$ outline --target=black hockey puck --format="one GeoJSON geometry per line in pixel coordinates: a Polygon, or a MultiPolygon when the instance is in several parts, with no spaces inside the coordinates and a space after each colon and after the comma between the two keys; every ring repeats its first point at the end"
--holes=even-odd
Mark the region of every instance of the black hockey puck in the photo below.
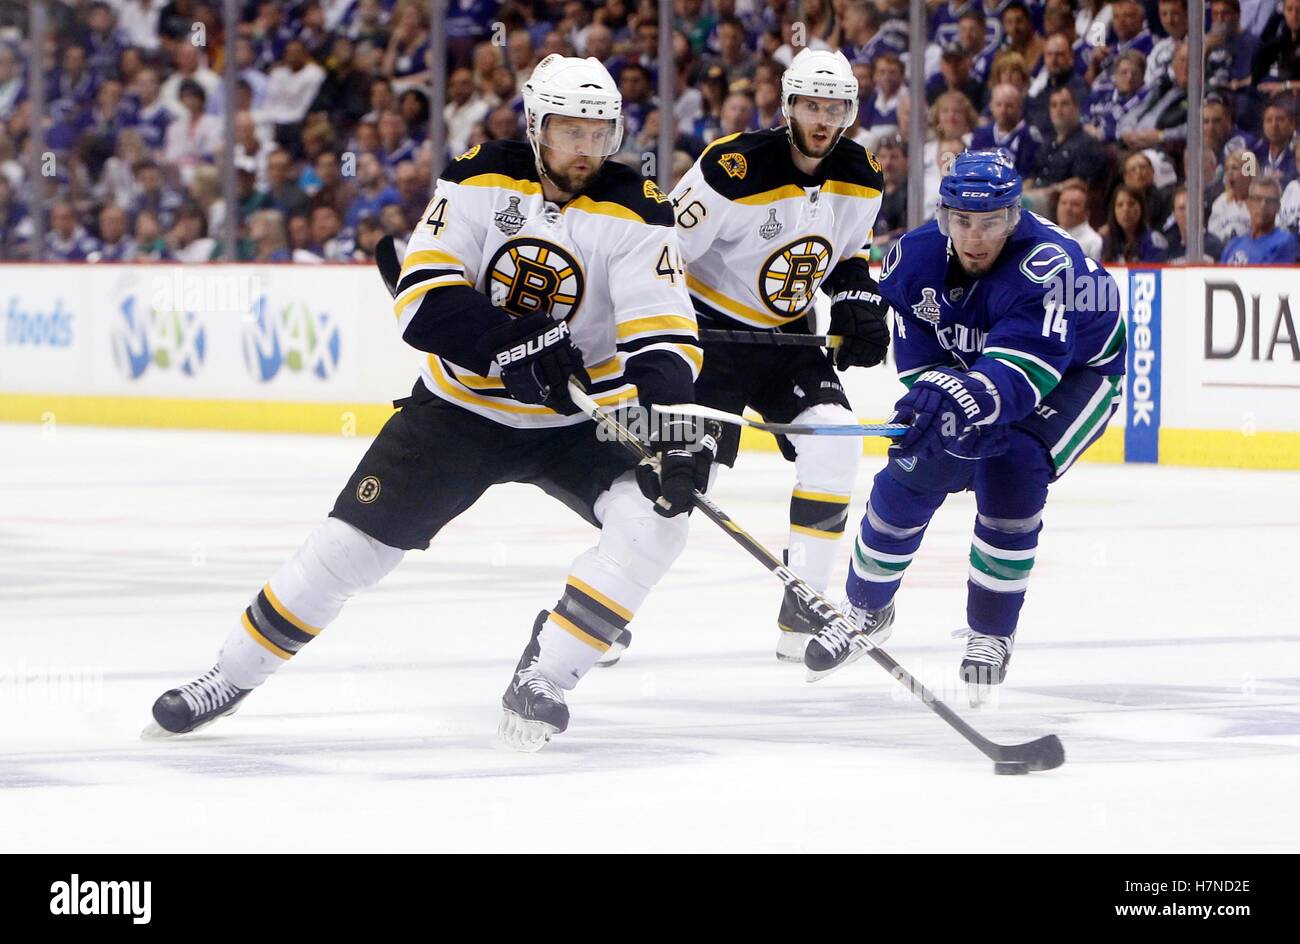
{"type": "Polygon", "coordinates": [[[1029,764],[1019,761],[1008,761],[1006,762],[995,762],[994,767],[995,774],[1002,775],[1024,775],[1030,772],[1029,764]]]}

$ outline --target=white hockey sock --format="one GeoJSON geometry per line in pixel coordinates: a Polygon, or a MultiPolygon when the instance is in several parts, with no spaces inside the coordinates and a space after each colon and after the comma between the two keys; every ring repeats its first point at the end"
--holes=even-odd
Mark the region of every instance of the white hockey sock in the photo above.
{"type": "Polygon", "coordinates": [[[382,544],[333,516],[321,524],[257,594],[223,644],[218,657],[218,666],[230,682],[243,690],[258,686],[307,644],[338,615],[344,603],[358,591],[375,584],[401,561],[404,551],[382,544]]]}
{"type": "MultiPolygon", "coordinates": [[[[789,566],[819,592],[826,591],[839,554],[861,453],[861,444],[857,438],[803,435],[789,437],[796,450],[796,483],[790,502],[790,531],[787,545],[789,566]]],[[[797,423],[851,423],[856,421],[851,412],[835,404],[819,404],[802,411],[793,421],[797,423]]]]}

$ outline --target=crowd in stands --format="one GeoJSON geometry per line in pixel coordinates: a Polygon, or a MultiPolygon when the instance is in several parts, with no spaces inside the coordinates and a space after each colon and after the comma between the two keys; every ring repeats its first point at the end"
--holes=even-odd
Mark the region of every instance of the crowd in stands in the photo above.
{"type": "Polygon", "coordinates": [[[672,70],[673,180],[720,135],[781,125],[780,74],[801,45],[844,51],[859,81],[859,121],[847,134],[874,151],[887,185],[873,238],[881,252],[907,227],[908,147],[922,148],[926,217],[931,216],[945,163],[964,148],[1005,147],[1025,179],[1025,205],[1061,226],[1104,262],[1186,262],[1187,214],[1186,166],[1199,159],[1205,172],[1203,260],[1238,264],[1296,263],[1300,212],[1296,125],[1300,86],[1300,0],[1210,0],[1205,30],[1205,100],[1190,103],[1187,0],[927,0],[929,31],[924,63],[908,61],[908,0],[673,0],[672,24],[660,23],[656,0],[446,0],[446,152],[435,154],[430,143],[431,37],[428,0],[239,0],[239,30],[224,35],[221,0],[47,0],[49,33],[42,49],[31,48],[30,3],[0,3],[0,259],[197,262],[227,257],[225,221],[232,212],[239,223],[236,259],[262,261],[366,261],[385,232],[405,236],[421,217],[436,173],[453,155],[489,139],[523,139],[521,90],[535,65],[548,54],[595,56],[606,64],[624,94],[625,138],[618,159],[643,170],[663,122],[656,96],[661,68],[672,70]],[[235,206],[223,199],[227,108],[234,112],[235,206]],[[27,67],[35,56],[42,65],[45,107],[33,115],[27,67]],[[32,175],[28,132],[40,120],[45,145],[39,175],[32,175]],[[1203,122],[1205,148],[1200,156],[1187,150],[1189,120],[1203,122]],[[912,102],[907,84],[912,67],[924,69],[925,102],[912,102]],[[908,140],[911,110],[925,108],[926,140],[908,140]],[[238,73],[233,102],[226,103],[222,75],[230,56],[238,73]],[[660,29],[671,25],[672,61],[659,59],[660,29]],[[33,245],[37,212],[44,222],[44,245],[33,245]]]}

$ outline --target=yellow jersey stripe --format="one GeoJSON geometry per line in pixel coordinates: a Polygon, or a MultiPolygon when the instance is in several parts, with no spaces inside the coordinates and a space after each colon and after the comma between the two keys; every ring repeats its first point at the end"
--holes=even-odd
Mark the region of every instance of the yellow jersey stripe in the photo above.
{"type": "Polygon", "coordinates": [[[741,318],[749,319],[765,326],[773,327],[782,325],[802,317],[802,313],[784,318],[752,308],[721,293],[688,273],[687,278],[688,289],[713,305],[741,318]]]}
{"type": "Polygon", "coordinates": [[[837,540],[843,536],[843,532],[833,532],[820,530],[800,525],[791,524],[790,528],[792,532],[823,539],[837,540]]]}
{"type": "Polygon", "coordinates": [[[701,155],[701,159],[715,148],[739,137],[742,132],[737,132],[717,139],[709,144],[701,155]]]}
{"type": "Polygon", "coordinates": [[[611,647],[608,643],[589,633],[554,610],[550,612],[549,619],[577,639],[602,652],[606,652],[611,647]]]}
{"type": "MultiPolygon", "coordinates": [[[[456,384],[460,381],[447,373],[437,356],[430,355],[427,360],[434,383],[454,400],[470,405],[487,408],[503,412],[536,416],[551,416],[558,415],[548,407],[520,404],[514,400],[485,397],[456,384]]],[[[629,383],[593,399],[598,406],[613,406],[625,400],[634,398],[637,394],[635,385],[629,383]]]]}
{"type": "Polygon", "coordinates": [[[796,488],[792,492],[793,498],[807,500],[838,504],[849,504],[851,501],[851,495],[841,495],[832,493],[808,491],[796,488]]]}
{"type": "Polygon", "coordinates": [[[765,205],[787,199],[806,197],[804,188],[788,184],[777,188],[735,199],[733,202],[744,205],[765,205]]]}
{"type": "Polygon", "coordinates": [[[576,589],[600,603],[626,621],[631,621],[634,615],[632,611],[621,605],[583,581],[571,575],[566,582],[576,589]]]}
{"type": "MultiPolygon", "coordinates": [[[[453,379],[464,386],[473,389],[486,389],[499,390],[504,389],[504,382],[497,376],[483,377],[468,371],[463,371],[451,364],[447,365],[453,379]]],[[[623,370],[622,357],[616,357],[588,368],[588,376],[595,382],[616,378],[623,370]]]]}
{"type": "Polygon", "coordinates": [[[278,614],[298,629],[313,636],[319,635],[321,629],[308,624],[297,617],[280,601],[273,591],[269,582],[263,588],[266,597],[278,614]]]}
{"type": "Polygon", "coordinates": [[[704,357],[703,352],[700,348],[694,345],[670,342],[661,343],[648,345],[628,354],[629,359],[649,351],[669,351],[683,357],[693,368],[693,373],[696,378],[702,370],[704,357]]]}
{"type": "Polygon", "coordinates": [[[456,266],[464,270],[465,266],[458,258],[451,254],[440,250],[418,250],[407,255],[402,264],[400,275],[404,276],[417,267],[425,265],[443,264],[456,266]]]}
{"type": "Polygon", "coordinates": [[[468,177],[458,183],[462,186],[467,186],[508,189],[529,195],[542,193],[542,188],[540,183],[534,181],[522,180],[495,173],[487,173],[468,177]]]}
{"type": "Polygon", "coordinates": [[[245,630],[253,640],[278,658],[287,661],[291,658],[292,654],[275,645],[259,632],[249,619],[246,612],[241,615],[241,622],[245,630]]]}
{"type": "Polygon", "coordinates": [[[460,285],[472,287],[470,283],[463,278],[443,277],[418,283],[397,296],[394,300],[394,316],[400,319],[406,307],[414,301],[435,288],[460,285]]]}
{"type": "Polygon", "coordinates": [[[617,339],[623,340],[642,333],[653,332],[687,334],[693,337],[698,337],[698,327],[695,318],[677,315],[662,315],[638,318],[618,324],[616,328],[617,339]]]}
{"type": "Polygon", "coordinates": [[[577,210],[594,214],[599,214],[640,223],[645,223],[644,218],[630,209],[620,204],[609,201],[597,201],[585,196],[578,196],[563,207],[561,211],[577,210]]]}
{"type": "Polygon", "coordinates": [[[823,184],[821,189],[823,193],[867,199],[878,198],[882,196],[881,191],[874,188],[836,180],[828,180],[823,184]]]}

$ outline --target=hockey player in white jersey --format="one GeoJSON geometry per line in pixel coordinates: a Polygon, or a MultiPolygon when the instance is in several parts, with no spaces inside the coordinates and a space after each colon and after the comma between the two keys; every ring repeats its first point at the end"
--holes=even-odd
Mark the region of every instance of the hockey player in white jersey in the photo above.
{"type": "MultiPolygon", "coordinates": [[[[884,360],[889,340],[887,309],[868,270],[868,249],[884,186],[881,168],[872,155],[843,134],[856,118],[858,86],[850,65],[841,53],[804,49],[782,75],[784,128],[730,135],[713,142],[675,188],[673,199],[691,299],[701,326],[809,334],[815,292],[820,286],[831,297],[830,330],[845,339],[834,353],[833,367],[873,366],[884,360]]],[[[695,389],[698,403],[738,414],[748,405],[772,422],[851,423],[857,421],[825,350],[813,347],[705,343],[705,366],[695,389]]],[[[791,436],[780,440],[781,451],[795,463],[796,481],[791,499],[787,563],[820,593],[827,589],[846,521],[861,451],[859,440],[842,437],[791,436]]],[[[800,663],[805,643],[816,626],[795,594],[786,592],[779,614],[778,659],[800,663]]],[[[718,460],[730,466],[736,458],[739,430],[730,426],[720,443],[718,460]]]]}
{"type": "Polygon", "coordinates": [[[576,376],[599,405],[690,402],[701,362],[696,323],[683,278],[669,198],[632,170],[604,159],[619,149],[622,97],[600,62],[551,55],[537,66],[524,90],[528,143],[504,141],[475,146],[449,164],[407,246],[393,308],[404,340],[426,354],[419,381],[368,449],[325,521],[257,593],[222,646],[215,667],[199,679],[164,693],[153,706],[154,734],[185,734],[229,712],[326,628],[350,596],[378,582],[412,549],[426,549],[434,535],[496,483],[525,482],[537,485],[601,529],[599,542],[575,560],[557,604],[541,612],[503,700],[502,738],[517,749],[536,750],[569,723],[564,695],[625,632],[628,622],[685,545],[692,490],[706,485],[711,456],[696,420],[660,423],[652,442],[660,462],[636,467],[620,444],[598,441],[593,423],[569,400],[566,382],[576,376]]]}

